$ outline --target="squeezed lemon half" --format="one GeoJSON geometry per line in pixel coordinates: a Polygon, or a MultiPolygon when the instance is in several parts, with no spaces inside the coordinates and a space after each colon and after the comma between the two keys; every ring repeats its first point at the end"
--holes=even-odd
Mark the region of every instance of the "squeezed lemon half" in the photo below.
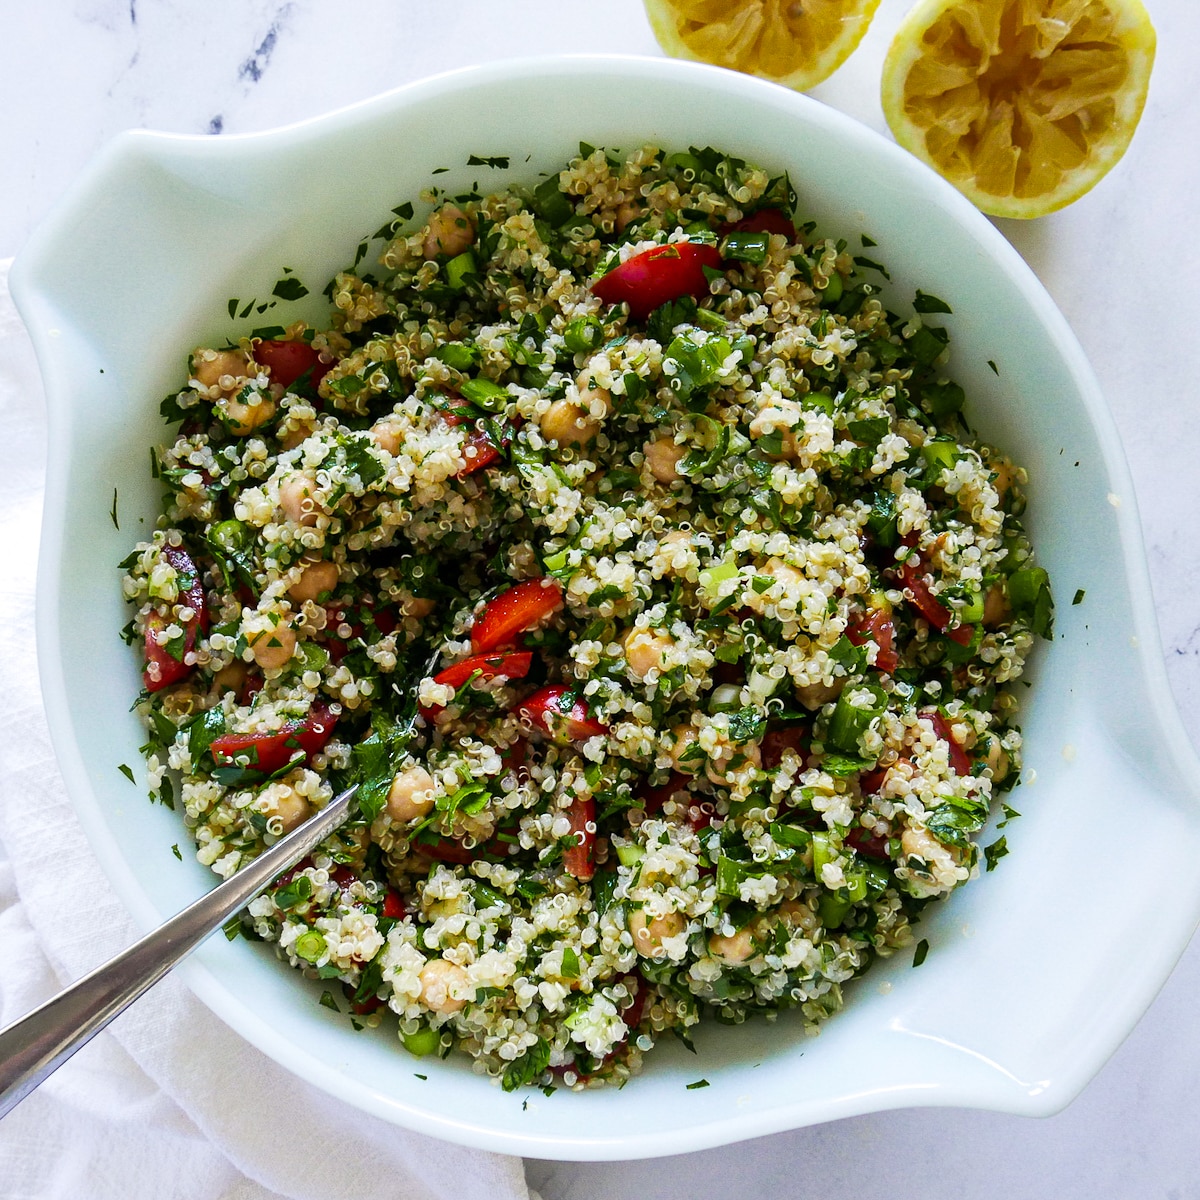
{"type": "Polygon", "coordinates": [[[1079,198],[1112,168],[1127,148],[1144,107],[1155,51],[1155,31],[1140,0],[921,0],[904,20],[891,45],[884,64],[881,99],[884,113],[897,141],[944,176],[983,211],[998,216],[1028,218],[1052,212],[1079,198]]]}
{"type": "Polygon", "coordinates": [[[668,55],[705,62],[769,79],[800,91],[812,87],[833,73],[857,47],[881,0],[645,0],[645,9],[658,42],[668,55]]]}

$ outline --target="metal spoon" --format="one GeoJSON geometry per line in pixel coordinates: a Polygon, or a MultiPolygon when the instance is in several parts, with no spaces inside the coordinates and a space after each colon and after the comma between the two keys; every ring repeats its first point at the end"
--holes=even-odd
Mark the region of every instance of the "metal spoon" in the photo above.
{"type": "Polygon", "coordinates": [[[0,1031],[0,1119],[177,963],[269,885],[278,876],[310,852],[346,820],[359,785],[355,784],[253,861],[144,938],[22,1018],[0,1031]]]}

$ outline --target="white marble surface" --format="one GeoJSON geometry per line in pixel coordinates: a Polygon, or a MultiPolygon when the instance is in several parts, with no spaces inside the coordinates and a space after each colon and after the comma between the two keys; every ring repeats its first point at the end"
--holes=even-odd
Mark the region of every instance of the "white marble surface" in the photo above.
{"type": "MultiPolygon", "coordinates": [[[[529,53],[583,50],[658,54],[639,0],[461,0],[456,6],[425,0],[205,0],[45,0],[37,5],[4,0],[0,71],[0,162],[0,258],[17,253],[32,228],[106,139],[130,126],[224,135],[259,130],[317,114],[436,71],[529,53]]],[[[1171,683],[1191,739],[1200,745],[1200,502],[1196,449],[1200,434],[1195,358],[1200,241],[1200,105],[1194,85],[1200,18],[1197,0],[1145,0],[1159,32],[1159,52],[1148,108],[1129,154],[1096,190],[1064,212],[1032,223],[999,223],[1063,308],[1091,358],[1124,438],[1137,491],[1171,683]]],[[[1061,1116],[1037,1122],[983,1113],[937,1110],[878,1114],[665,1162],[595,1165],[530,1163],[529,1179],[550,1200],[637,1195],[644,1200],[702,1194],[810,1196],[978,1197],[1200,1198],[1200,1027],[1193,998],[1200,986],[1200,947],[1195,942],[1146,1018],[1093,1084],[1061,1116]]],[[[880,61],[908,0],[884,0],[868,39],[847,65],[815,94],[878,129],[884,128],[876,96],[880,61]]],[[[1115,904],[1131,881],[1113,880],[1115,904]]]]}

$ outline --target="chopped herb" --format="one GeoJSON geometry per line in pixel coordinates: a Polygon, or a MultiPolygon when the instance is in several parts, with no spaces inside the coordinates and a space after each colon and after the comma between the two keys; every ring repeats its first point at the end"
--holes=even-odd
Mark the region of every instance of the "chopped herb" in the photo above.
{"type": "Polygon", "coordinates": [[[326,990],[322,992],[319,1001],[320,1005],[329,1009],[335,1012],[340,1012],[339,1006],[330,991],[326,990]]]}
{"type": "Polygon", "coordinates": [[[1000,859],[1009,853],[1004,835],[986,847],[984,851],[986,862],[986,868],[989,872],[994,869],[1000,859]]]}
{"type": "Polygon", "coordinates": [[[118,491],[114,486],[112,504],[110,514],[111,519],[114,526],[118,531],[120,528],[117,515],[118,491]]]}
{"type": "Polygon", "coordinates": [[[510,156],[497,156],[487,157],[470,154],[467,161],[467,166],[486,166],[491,168],[508,169],[510,161],[510,156]]]}
{"type": "Polygon", "coordinates": [[[119,764],[118,770],[132,783],[136,782],[134,775],[130,767],[125,764],[119,764]]]}
{"type": "Polygon", "coordinates": [[[941,313],[950,314],[953,310],[945,301],[936,296],[925,293],[918,289],[916,295],[913,306],[915,311],[922,314],[941,313]]]}
{"type": "Polygon", "coordinates": [[[914,968],[922,965],[926,959],[929,949],[929,942],[925,939],[921,939],[917,944],[914,952],[912,964],[914,968]]]}
{"type": "Polygon", "coordinates": [[[182,856],[181,852],[177,843],[172,845],[172,852],[177,859],[177,860],[182,861],[182,856]]]}
{"type": "Polygon", "coordinates": [[[1073,606],[1078,605],[1082,602],[1086,594],[1084,589],[1078,589],[1075,593],[1072,602],[1073,606]]]}
{"type": "Polygon", "coordinates": [[[709,1080],[702,1078],[686,1085],[686,1090],[695,1090],[709,1087],[710,1085],[709,1080]]]}
{"type": "Polygon", "coordinates": [[[996,363],[992,360],[987,360],[987,364],[994,374],[998,376],[1000,374],[996,363]]]}
{"type": "Polygon", "coordinates": [[[295,276],[283,277],[275,283],[272,294],[285,301],[295,301],[310,293],[309,290],[295,276]]]}

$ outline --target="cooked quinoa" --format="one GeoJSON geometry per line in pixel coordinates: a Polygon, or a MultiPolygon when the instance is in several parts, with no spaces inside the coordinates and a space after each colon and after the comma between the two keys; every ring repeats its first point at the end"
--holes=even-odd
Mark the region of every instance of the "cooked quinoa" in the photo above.
{"type": "Polygon", "coordinates": [[[126,634],[143,648],[150,787],[180,808],[202,862],[226,878],[351,783],[360,782],[358,815],[248,907],[240,928],[327,988],[321,1001],[371,1025],[388,1018],[412,1054],[464,1052],[503,1086],[624,1082],[668,1030],[685,1039],[705,1011],[725,1023],[796,1008],[808,1033],[843,1005],[843,985],[911,941],[916,914],[978,873],[977,835],[1021,762],[1011,691],[1036,635],[1049,635],[1051,595],[1020,524],[1024,471],[968,433],[962,389],[941,374],[948,336],[929,316],[949,308],[920,292],[911,317],[886,310],[877,266],[797,220],[790,181],[711,149],[669,154],[648,146],[624,159],[585,146],[567,168],[532,187],[451,198],[431,190],[384,232],[383,275],[338,274],[328,329],[298,324],[192,352],[187,381],[163,406],[179,433],[154,459],[167,493],[157,531],[122,563],[133,617],[126,634]]]}

